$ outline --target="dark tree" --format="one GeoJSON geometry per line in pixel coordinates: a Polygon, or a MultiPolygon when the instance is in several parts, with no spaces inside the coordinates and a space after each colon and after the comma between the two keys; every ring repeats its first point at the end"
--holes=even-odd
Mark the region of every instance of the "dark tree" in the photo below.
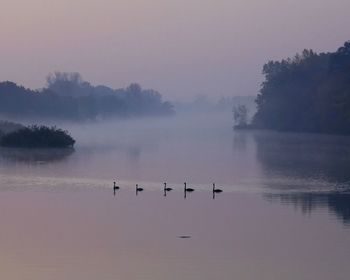
{"type": "Polygon", "coordinates": [[[113,117],[124,118],[133,117],[162,116],[174,114],[173,106],[168,102],[164,102],[161,95],[157,92],[153,90],[143,90],[139,84],[132,84],[125,89],[114,89],[104,86],[94,86],[83,80],[79,73],[63,73],[57,72],[47,77],[47,83],[48,87],[38,91],[31,90],[17,85],[11,82],[4,82],[0,83],[0,114],[7,117],[13,118],[40,119],[44,118],[73,120],[77,121],[82,120],[93,120],[113,117]]]}
{"type": "Polygon", "coordinates": [[[257,106],[257,112],[254,117],[252,126],[282,131],[308,132],[350,134],[350,42],[346,42],[343,47],[339,48],[335,53],[322,53],[318,54],[310,50],[304,50],[302,54],[298,54],[292,59],[288,59],[280,61],[271,61],[264,65],[263,72],[265,79],[263,83],[259,94],[256,100],[257,106]]]}
{"type": "Polygon", "coordinates": [[[0,140],[0,144],[5,147],[10,147],[33,148],[60,148],[71,147],[75,144],[75,140],[71,137],[67,131],[62,130],[55,127],[37,126],[29,126],[21,129],[4,135],[0,140]]]}

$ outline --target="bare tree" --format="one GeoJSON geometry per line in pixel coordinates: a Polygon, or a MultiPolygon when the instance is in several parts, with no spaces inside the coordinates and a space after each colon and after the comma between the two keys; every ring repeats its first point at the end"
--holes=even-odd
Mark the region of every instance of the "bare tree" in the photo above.
{"type": "Polygon", "coordinates": [[[246,106],[244,105],[236,105],[238,106],[234,106],[232,110],[233,114],[234,122],[235,126],[242,127],[247,126],[248,122],[248,110],[246,106]]]}

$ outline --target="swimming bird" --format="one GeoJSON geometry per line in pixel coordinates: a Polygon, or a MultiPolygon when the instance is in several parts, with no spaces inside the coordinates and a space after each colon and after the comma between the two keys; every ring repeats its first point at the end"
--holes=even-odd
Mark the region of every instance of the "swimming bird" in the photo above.
{"type": "Polygon", "coordinates": [[[215,183],[213,183],[213,193],[220,193],[224,191],[221,189],[216,189],[215,187],[215,183]]]}
{"type": "Polygon", "coordinates": [[[140,192],[144,190],[144,189],[138,186],[138,184],[136,184],[136,192],[140,192]]]}
{"type": "Polygon", "coordinates": [[[188,183],[184,182],[184,191],[187,192],[192,192],[195,190],[192,188],[187,188],[187,184],[188,183]]]}
{"type": "Polygon", "coordinates": [[[117,183],[115,181],[114,184],[113,189],[115,190],[119,190],[121,188],[115,184],[117,183]]]}
{"type": "Polygon", "coordinates": [[[167,183],[165,181],[164,185],[164,189],[165,193],[167,191],[172,191],[173,189],[169,187],[167,187],[167,183]]]}

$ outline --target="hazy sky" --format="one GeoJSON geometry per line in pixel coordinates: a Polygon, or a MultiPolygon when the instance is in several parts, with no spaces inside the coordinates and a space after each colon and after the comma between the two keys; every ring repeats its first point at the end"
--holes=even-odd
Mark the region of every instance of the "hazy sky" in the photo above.
{"type": "Polygon", "coordinates": [[[262,78],[261,73],[262,66],[268,59],[278,59],[295,54],[305,48],[311,48],[317,51],[333,51],[345,41],[350,39],[350,0],[344,0],[118,0],[0,0],[0,80],[12,80],[29,87],[38,88],[44,86],[46,74],[55,71],[79,71],[85,79],[95,84],[105,84],[116,88],[125,86],[132,82],[140,82],[144,87],[157,89],[168,99],[189,99],[199,94],[217,97],[224,95],[241,95],[256,94],[262,78]]]}

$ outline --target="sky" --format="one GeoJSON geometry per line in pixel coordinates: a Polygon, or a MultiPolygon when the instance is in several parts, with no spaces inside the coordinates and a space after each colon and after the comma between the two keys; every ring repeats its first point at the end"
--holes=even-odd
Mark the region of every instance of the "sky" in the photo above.
{"type": "Polygon", "coordinates": [[[55,71],[80,72],[84,79],[96,85],[103,84],[115,88],[124,87],[133,82],[138,82],[145,88],[157,89],[167,100],[190,100],[199,95],[205,95],[211,98],[236,95],[256,95],[263,78],[261,71],[263,64],[272,59],[282,59],[308,48],[320,52],[334,51],[350,38],[349,0],[88,0],[0,0],[0,80],[11,80],[30,88],[40,88],[45,86],[46,75],[55,71]]]}

